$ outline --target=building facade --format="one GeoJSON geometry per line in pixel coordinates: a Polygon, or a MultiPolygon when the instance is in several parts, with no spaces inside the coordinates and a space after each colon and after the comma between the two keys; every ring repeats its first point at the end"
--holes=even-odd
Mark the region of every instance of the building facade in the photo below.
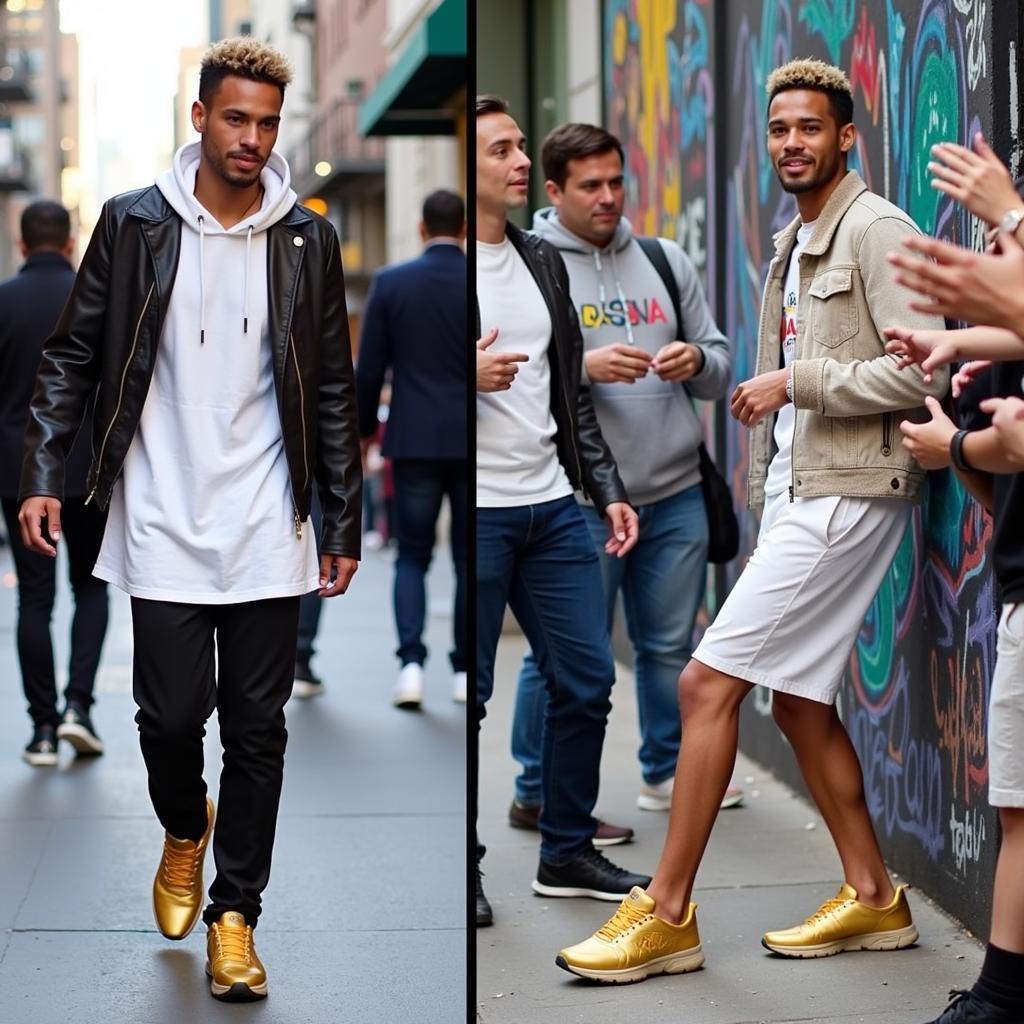
{"type": "Polygon", "coordinates": [[[78,106],[77,43],[74,37],[60,33],[58,0],[10,0],[0,7],[0,277],[9,276],[21,261],[16,246],[20,232],[19,223],[22,208],[37,197],[59,200],[71,209],[74,224],[77,220],[78,106]]]}

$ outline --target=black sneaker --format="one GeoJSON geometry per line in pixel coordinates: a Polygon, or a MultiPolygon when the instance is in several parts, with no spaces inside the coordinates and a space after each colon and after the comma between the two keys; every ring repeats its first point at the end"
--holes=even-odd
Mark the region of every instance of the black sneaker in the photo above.
{"type": "Polygon", "coordinates": [[[1021,1024],[1022,1017],[1019,1012],[998,1007],[981,998],[974,991],[950,990],[950,1003],[941,1015],[927,1024],[1021,1024]]]}
{"type": "Polygon", "coordinates": [[[75,704],[68,704],[56,732],[57,738],[67,740],[74,748],[79,755],[98,756],[104,752],[103,744],[96,732],[86,711],[75,704]]]}
{"type": "Polygon", "coordinates": [[[58,764],[57,749],[57,737],[53,725],[43,725],[35,728],[32,739],[23,752],[23,760],[34,766],[54,766],[58,764]]]}
{"type": "Polygon", "coordinates": [[[482,872],[477,865],[476,872],[476,926],[479,927],[489,926],[493,924],[493,912],[482,887],[482,872]]]}
{"type": "Polygon", "coordinates": [[[308,661],[297,661],[295,665],[292,696],[301,699],[307,699],[321,695],[326,691],[323,682],[312,670],[308,661]]]}
{"type": "Polygon", "coordinates": [[[541,860],[536,878],[532,884],[533,891],[541,895],[556,897],[587,897],[616,902],[625,898],[634,886],[645,888],[651,883],[651,877],[636,874],[616,866],[597,849],[592,848],[584,851],[571,861],[563,865],[552,865],[541,860]]]}
{"type": "MultiPolygon", "coordinates": [[[[616,826],[598,819],[596,830],[592,842],[595,847],[603,847],[617,845],[632,841],[635,831],[629,827],[616,826]]],[[[540,807],[527,807],[520,804],[514,799],[507,814],[510,827],[524,830],[539,831],[540,807]]]]}

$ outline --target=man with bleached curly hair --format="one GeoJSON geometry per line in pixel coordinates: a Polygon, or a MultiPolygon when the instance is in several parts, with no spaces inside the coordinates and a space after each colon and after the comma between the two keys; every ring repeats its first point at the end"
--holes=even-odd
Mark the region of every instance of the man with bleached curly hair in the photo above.
{"type": "Polygon", "coordinates": [[[212,995],[229,1001],[263,998],[267,975],[252,940],[269,874],[282,779],[286,734],[283,708],[292,688],[299,596],[314,590],[326,598],[345,592],[360,559],[361,458],[339,241],[331,225],[298,204],[285,159],[273,152],[290,68],[280,53],[251,38],[217,42],[204,56],[191,121],[201,141],[183,146],[154,185],[106,201],[60,322],[44,347],[28,427],[20,488],[22,533],[27,547],[54,557],[59,536],[65,460],[90,396],[96,396],[88,497],[110,513],[95,573],[132,596],[136,717],[153,803],[166,835],[152,892],[156,922],[166,938],[182,939],[204,918],[212,995]],[[224,751],[218,824],[203,776],[203,727],[216,707],[224,751]],[[314,476],[324,516],[319,558],[308,520],[314,476]],[[204,911],[203,860],[211,836],[217,872],[204,911]]]}
{"type": "Polygon", "coordinates": [[[900,370],[900,360],[886,353],[884,328],[896,324],[942,329],[939,317],[912,312],[909,294],[894,282],[885,256],[919,230],[905,213],[870,191],[846,162],[856,139],[851,85],[842,70],[815,60],[797,60],[768,76],[767,148],[783,189],[796,197],[798,215],[776,237],[762,302],[755,376],[735,388],[731,413],[752,430],[748,500],[762,515],[757,547],[680,678],[679,693],[685,728],[678,758],[668,832],[660,862],[647,890],[636,888],[594,937],[561,951],[555,962],[572,973],[606,982],[635,981],[653,974],[692,972],[704,963],[691,890],[736,757],[739,707],[756,683],[771,689],[773,715],[793,749],[802,773],[835,843],[843,871],[843,885],[799,926],[766,933],[761,944],[782,957],[814,958],[852,950],[895,950],[913,944],[918,936],[903,887],[894,888],[882,858],[865,799],[860,763],[834,704],[858,631],[900,544],[913,505],[923,490],[924,473],[903,442],[898,422],[927,419],[926,400],[944,393],[949,375],[900,370]]]}

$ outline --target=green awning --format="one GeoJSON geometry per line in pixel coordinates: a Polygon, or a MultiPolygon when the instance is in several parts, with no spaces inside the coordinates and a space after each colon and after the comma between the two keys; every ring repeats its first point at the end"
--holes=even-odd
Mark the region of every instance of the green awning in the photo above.
{"type": "Polygon", "coordinates": [[[443,106],[467,82],[466,39],[467,33],[466,0],[444,0],[418,27],[395,63],[359,108],[359,131],[361,135],[451,135],[455,129],[455,115],[443,106]]]}

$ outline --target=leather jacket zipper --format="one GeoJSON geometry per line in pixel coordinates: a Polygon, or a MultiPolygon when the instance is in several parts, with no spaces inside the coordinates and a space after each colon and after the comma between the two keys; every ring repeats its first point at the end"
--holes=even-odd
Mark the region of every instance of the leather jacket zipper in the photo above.
{"type": "Polygon", "coordinates": [[[131,348],[123,370],[119,389],[118,402],[113,415],[104,436],[96,462],[97,472],[96,483],[86,499],[85,504],[89,504],[94,496],[98,487],[100,473],[102,472],[102,461],[106,445],[123,403],[124,388],[128,370],[137,348],[141,326],[155,287],[155,281],[150,288],[138,319],[131,348]]]}
{"type": "MultiPolygon", "coordinates": [[[[304,393],[294,340],[293,332],[289,332],[289,342],[295,369],[300,399],[300,419],[302,426],[302,441],[304,477],[302,490],[304,494],[309,479],[307,453],[307,437],[304,410],[304,393]]],[[[296,500],[294,513],[296,538],[301,541],[302,526],[297,507],[296,500]]]]}

